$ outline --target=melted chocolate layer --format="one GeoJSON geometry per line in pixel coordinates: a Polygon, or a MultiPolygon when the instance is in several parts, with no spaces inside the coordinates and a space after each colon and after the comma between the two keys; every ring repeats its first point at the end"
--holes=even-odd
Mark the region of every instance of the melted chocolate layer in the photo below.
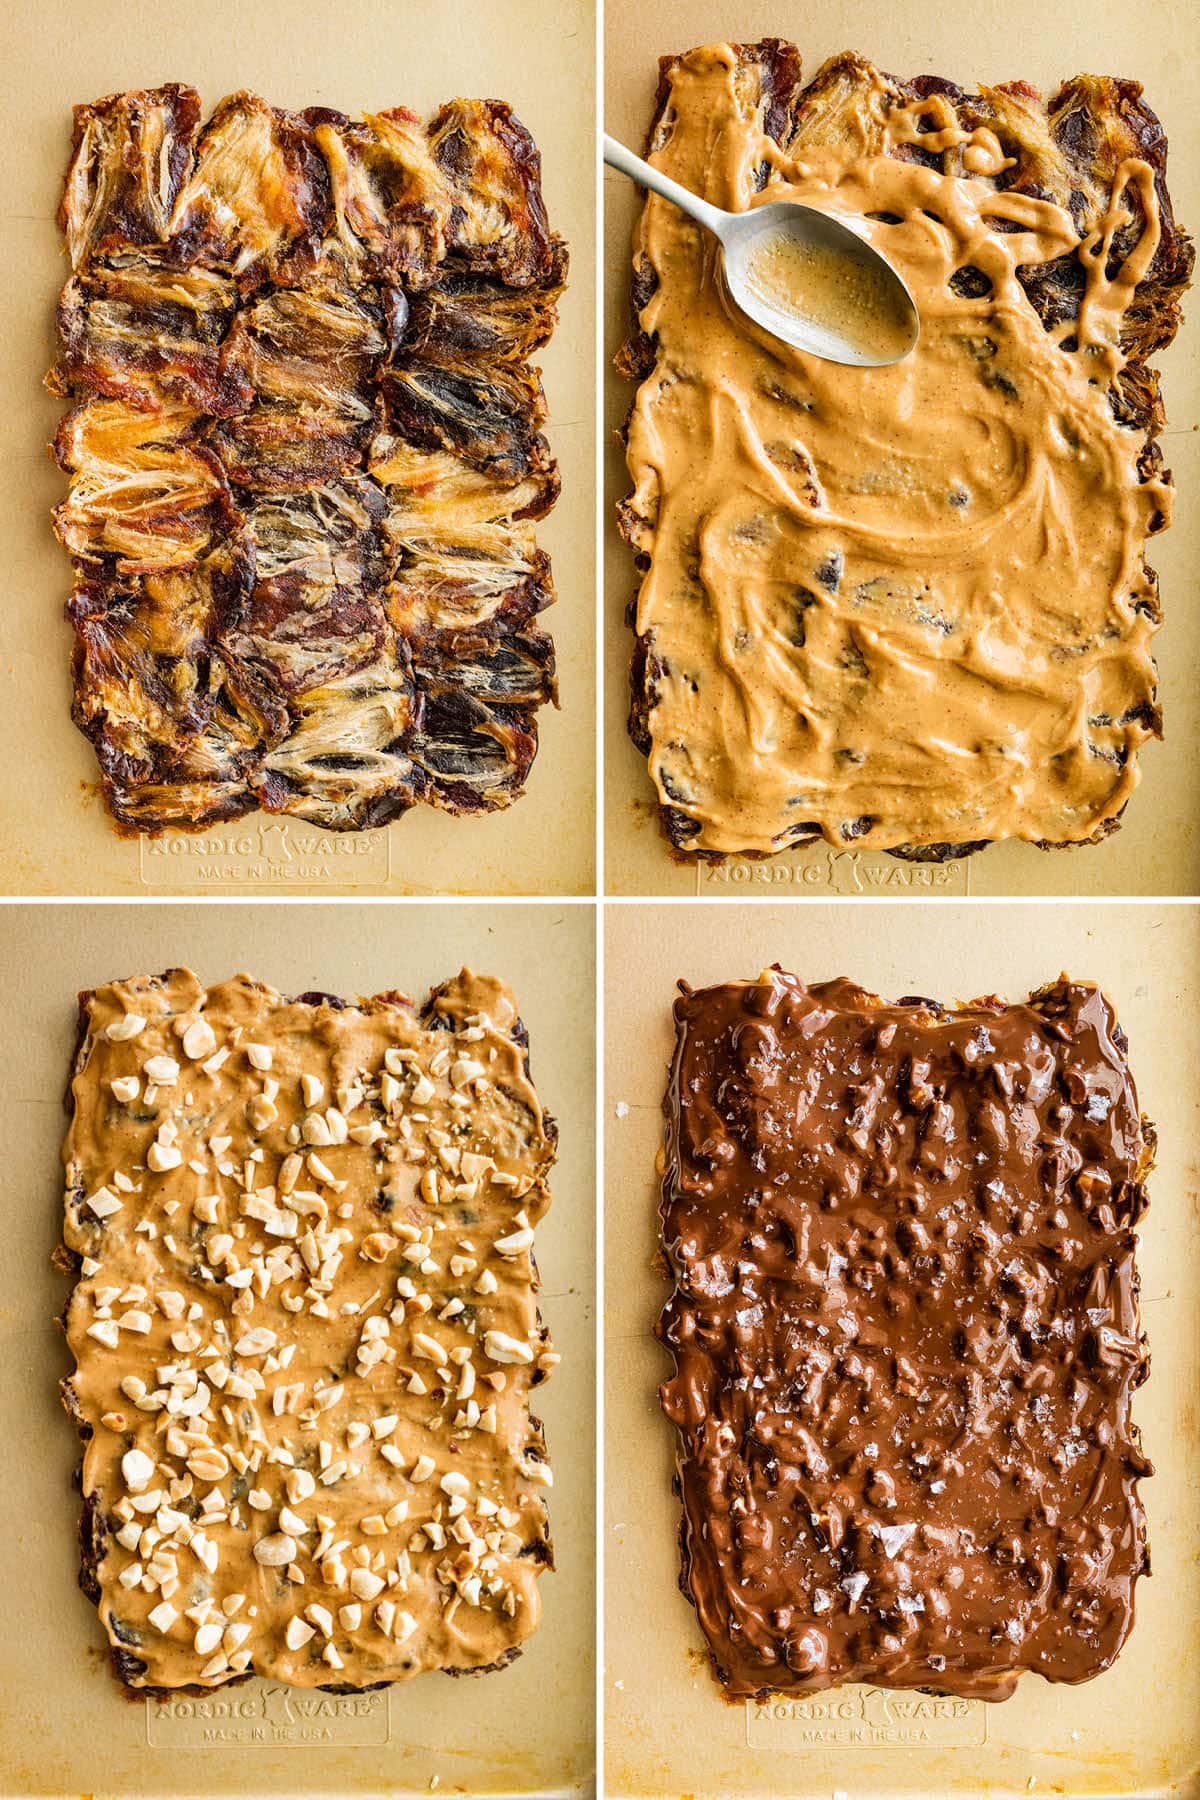
{"type": "Polygon", "coordinates": [[[988,998],[951,1013],[922,998],[888,1004],[844,979],[812,986],[773,968],[755,981],[682,992],[674,1007],[678,1038],[668,1094],[662,1233],[677,1285],[657,1327],[677,1366],[660,1397],[677,1432],[684,1590],[695,1606],[719,1677],[731,1696],[823,1689],[853,1679],[1003,1700],[1026,1668],[1058,1681],[1084,1681],[1112,1664],[1132,1627],[1134,1582],[1149,1566],[1137,1479],[1152,1472],[1130,1417],[1131,1396],[1149,1369],[1137,1308],[1136,1234],[1153,1153],[1111,1004],[1098,989],[1066,979],[1017,1006],[988,998]]]}

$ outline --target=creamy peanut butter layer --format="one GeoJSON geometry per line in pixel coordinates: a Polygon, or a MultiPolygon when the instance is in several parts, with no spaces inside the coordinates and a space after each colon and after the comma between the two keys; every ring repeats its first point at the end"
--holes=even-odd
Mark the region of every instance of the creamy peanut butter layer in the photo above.
{"type": "Polygon", "coordinates": [[[532,1087],[514,997],[500,982],[464,971],[418,1008],[394,992],[352,1006],[320,994],[290,1000],[243,975],[206,990],[188,970],[105,985],[82,998],[81,1039],[69,1092],[63,1260],[78,1274],[64,1320],[77,1367],[62,1389],[83,1438],[83,1586],[97,1604],[119,1674],[132,1688],[214,1687],[254,1672],[293,1685],[372,1686],[436,1669],[464,1673],[506,1663],[539,1623],[538,1575],[552,1562],[545,1497],[552,1478],[529,1394],[557,1361],[537,1310],[533,1228],[546,1210],[556,1134],[532,1087]]]}
{"type": "Polygon", "coordinates": [[[716,241],[665,200],[649,195],[636,236],[634,289],[639,331],[619,362],[642,381],[626,435],[633,490],[621,513],[624,532],[639,556],[633,719],[674,842],[687,852],[767,854],[813,838],[874,849],[961,849],[1004,838],[1073,845],[1107,833],[1138,783],[1138,747],[1160,729],[1151,641],[1159,620],[1156,579],[1144,560],[1147,539],[1169,520],[1170,484],[1152,439],[1163,422],[1155,378],[1141,360],[1172,337],[1192,258],[1165,196],[1165,141],[1136,84],[1080,76],[1048,105],[1022,83],[969,95],[941,80],[899,83],[855,55],[835,58],[801,91],[796,52],[773,41],[757,46],[712,45],[664,62],[651,162],[690,190],[730,212],[789,200],[856,221],[904,277],[921,317],[917,350],[891,368],[842,367],[787,347],[748,321],[724,292],[716,241]]]}

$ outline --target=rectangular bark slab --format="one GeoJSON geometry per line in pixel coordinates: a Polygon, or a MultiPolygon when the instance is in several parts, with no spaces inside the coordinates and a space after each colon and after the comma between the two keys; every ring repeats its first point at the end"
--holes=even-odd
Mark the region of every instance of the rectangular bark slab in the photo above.
{"type": "Polygon", "coordinates": [[[70,487],[53,520],[76,577],[66,613],[75,630],[73,720],[95,746],[105,804],[124,832],[197,829],[262,808],[340,832],[380,827],[422,802],[458,815],[503,809],[520,796],[537,750],[539,708],[557,696],[553,644],[543,633],[532,661],[523,636],[554,594],[548,563],[526,521],[546,514],[559,492],[538,371],[527,361],[552,335],[568,254],[545,220],[538,147],[504,102],[452,100],[426,124],[403,108],[355,121],[326,107],[287,113],[244,91],[225,99],[202,128],[197,92],[175,85],[79,105],[60,218],[72,267],[58,307],[60,355],[47,384],[71,402],[53,446],[70,487]],[[480,562],[486,562],[487,634],[464,618],[463,594],[480,592],[480,562]],[[519,687],[495,677],[512,660],[525,671],[519,687]],[[537,586],[515,565],[538,564],[537,586]]]}
{"type": "Polygon", "coordinates": [[[82,1588],[97,1605],[119,1678],[135,1689],[214,1688],[255,1673],[294,1685],[360,1689],[438,1669],[463,1674],[507,1663],[539,1623],[538,1577],[552,1561],[545,1497],[552,1478],[529,1394],[558,1360],[537,1311],[533,1228],[545,1211],[557,1132],[530,1084],[524,1029],[505,986],[463,970],[418,1008],[393,992],[354,1005],[317,993],[290,1000],[243,975],[206,990],[187,969],[109,984],[81,997],[81,1034],[69,1091],[62,1263],[77,1277],[63,1320],[76,1366],[62,1393],[83,1440],[82,1588]]]}
{"type": "MultiPolygon", "coordinates": [[[[1161,614],[1148,541],[1169,522],[1172,484],[1157,441],[1165,419],[1152,355],[1175,336],[1194,251],[1171,211],[1165,134],[1135,81],[1080,74],[1046,98],[1021,81],[970,92],[937,75],[897,79],[851,51],[831,58],[805,83],[795,47],[770,38],[756,44],[715,43],[663,60],[647,155],[660,171],[717,207],[740,214],[771,203],[808,205],[862,229],[908,285],[921,327],[912,353],[866,371],[795,350],[752,323],[728,300],[712,238],[660,196],[648,195],[634,245],[632,333],[616,366],[639,385],[624,432],[632,488],[618,515],[637,565],[630,732],[648,761],[665,831],[677,850],[703,858],[764,857],[814,840],[939,862],[1009,837],[1050,846],[1095,842],[1115,829],[1139,779],[1139,748],[1162,731],[1152,642],[1161,614]]],[[[853,287],[816,318],[836,330],[870,307],[853,287]]],[[[811,276],[790,282],[801,314],[819,292],[811,276]]]]}
{"type": "Polygon", "coordinates": [[[695,1607],[718,1676],[732,1697],[818,1690],[851,1680],[1004,1700],[1024,1669],[1067,1683],[1090,1679],[1114,1662],[1132,1626],[1135,1579],[1149,1567],[1137,1479],[1148,1473],[1130,1403],[1149,1366],[1137,1307],[1136,1228],[1155,1136],[1141,1116],[1113,1006],[1097,988],[1065,978],[1019,1005],[986,998],[951,1012],[920,998],[891,1004],[842,979],[813,986],[772,968],[754,981],[681,992],[669,1092],[661,1228],[676,1286],[658,1327],[677,1369],[661,1390],[664,1411],[677,1429],[683,1590],[695,1607]]]}

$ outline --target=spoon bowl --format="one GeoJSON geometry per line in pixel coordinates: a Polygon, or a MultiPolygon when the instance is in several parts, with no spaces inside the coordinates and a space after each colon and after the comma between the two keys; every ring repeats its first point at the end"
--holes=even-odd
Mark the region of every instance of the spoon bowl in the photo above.
{"type": "Polygon", "coordinates": [[[861,367],[885,367],[907,358],[919,339],[919,319],[913,298],[899,273],[851,224],[806,205],[779,200],[742,214],[728,214],[721,235],[723,275],[727,292],[740,310],[763,329],[796,348],[830,361],[861,367]]]}
{"type": "Polygon", "coordinates": [[[866,368],[887,367],[908,357],[918,341],[920,325],[916,306],[901,275],[855,224],[800,203],[778,200],[740,214],[726,212],[693,195],[606,135],[604,161],[676,205],[717,237],[721,245],[723,281],[728,297],[753,323],[790,346],[828,361],[866,368]]]}

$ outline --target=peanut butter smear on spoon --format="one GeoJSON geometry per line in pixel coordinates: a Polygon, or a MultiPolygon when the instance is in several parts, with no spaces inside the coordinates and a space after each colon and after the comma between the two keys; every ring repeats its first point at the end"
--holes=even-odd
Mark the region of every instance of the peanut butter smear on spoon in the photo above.
{"type": "Polygon", "coordinates": [[[885,367],[903,360],[916,346],[920,327],[916,306],[902,278],[886,258],[849,223],[801,203],[782,199],[740,214],[723,211],[695,195],[606,135],[604,142],[604,162],[671,202],[713,234],[721,244],[723,289],[729,299],[756,324],[790,346],[831,362],[862,367],[885,367]]]}

